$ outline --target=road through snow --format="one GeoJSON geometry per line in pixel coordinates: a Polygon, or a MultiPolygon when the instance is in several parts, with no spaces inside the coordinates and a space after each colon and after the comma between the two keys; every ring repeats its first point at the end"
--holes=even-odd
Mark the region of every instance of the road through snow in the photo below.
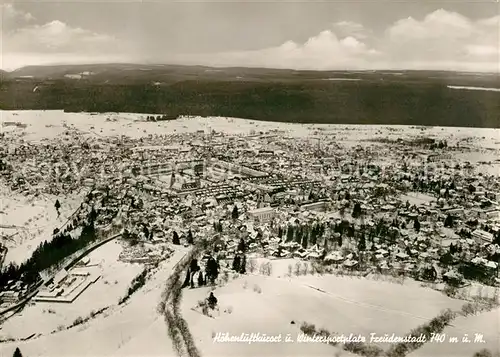
{"type": "Polygon", "coordinates": [[[161,302],[158,307],[158,312],[163,316],[167,325],[169,337],[171,338],[174,349],[179,357],[185,356],[194,357],[202,357],[195,345],[193,336],[191,334],[187,323],[181,315],[180,310],[180,304],[182,293],[181,273],[187,269],[192,259],[198,257],[207,246],[207,241],[201,239],[189,252],[185,254],[183,258],[174,266],[172,273],[168,279],[166,286],[162,294],[161,302]]]}

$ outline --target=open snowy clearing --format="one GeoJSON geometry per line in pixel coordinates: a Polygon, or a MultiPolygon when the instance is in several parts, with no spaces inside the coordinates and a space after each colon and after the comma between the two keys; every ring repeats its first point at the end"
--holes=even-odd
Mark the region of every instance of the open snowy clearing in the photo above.
{"type": "Polygon", "coordinates": [[[416,192],[408,192],[408,193],[401,195],[400,199],[404,202],[408,201],[410,205],[414,205],[419,206],[427,205],[434,201],[436,201],[436,198],[428,195],[416,192]]]}
{"type": "MultiPolygon", "coordinates": [[[[231,281],[225,286],[214,290],[220,305],[221,315],[212,319],[190,309],[199,301],[207,297],[210,289],[204,288],[184,291],[182,306],[184,318],[188,321],[192,334],[200,342],[198,347],[205,356],[247,356],[262,355],[269,356],[288,355],[325,355],[332,356],[336,349],[328,345],[326,351],[315,344],[263,344],[247,345],[239,343],[212,343],[212,333],[227,332],[231,335],[256,332],[265,333],[272,335],[289,333],[295,338],[302,322],[313,323],[317,329],[324,328],[332,333],[361,335],[366,337],[368,341],[372,332],[380,336],[385,333],[403,336],[412,329],[427,322],[446,308],[458,309],[463,305],[463,301],[451,299],[436,291],[420,288],[417,284],[403,285],[355,278],[328,276],[311,276],[284,278],[251,275],[241,277],[231,281]],[[233,309],[231,314],[221,312],[227,308],[233,309]],[[306,348],[311,348],[309,354],[306,348]]],[[[379,347],[389,348],[387,344],[379,347]]],[[[344,351],[342,356],[349,355],[344,351]]]]}
{"type": "Polygon", "coordinates": [[[414,328],[428,321],[447,308],[460,309],[464,301],[450,298],[439,292],[429,289],[419,287],[415,282],[401,285],[388,282],[346,277],[324,276],[306,276],[294,278],[296,282],[322,291],[322,294],[338,302],[340,312],[351,319],[360,322],[365,329],[365,333],[376,332],[377,334],[394,333],[400,336],[405,334],[414,328]]]}
{"type": "MultiPolygon", "coordinates": [[[[192,334],[202,355],[208,357],[227,356],[333,356],[338,348],[319,343],[254,343],[250,344],[238,342],[229,343],[225,342],[214,342],[213,337],[218,333],[228,333],[233,336],[239,336],[243,333],[258,333],[273,336],[281,334],[283,339],[289,334],[294,341],[300,332],[300,323],[311,318],[311,310],[325,308],[324,304],[317,306],[317,301],[300,302],[301,309],[288,299],[300,299],[304,297],[300,291],[296,295],[282,283],[277,283],[273,280],[255,276],[251,276],[235,280],[224,287],[215,290],[215,294],[219,300],[220,310],[220,315],[213,319],[191,309],[198,301],[207,298],[210,288],[201,288],[192,290],[186,289],[183,294],[182,311],[183,318],[188,322],[192,334]],[[262,287],[261,294],[254,290],[254,285],[262,287]],[[232,308],[232,313],[223,313],[224,308],[232,308]],[[296,324],[290,324],[293,319],[296,324]],[[248,285],[244,288],[245,280],[248,285]]],[[[334,314],[328,312],[329,320],[334,320],[334,314]]],[[[346,352],[342,352],[341,356],[355,356],[346,352]]],[[[320,310],[315,310],[316,315],[320,310]]]]}
{"type": "Polygon", "coordinates": [[[11,262],[20,264],[29,258],[35,249],[43,242],[52,238],[53,230],[61,227],[80,205],[83,197],[83,193],[66,197],[57,197],[49,195],[42,195],[38,197],[28,197],[18,194],[7,193],[11,190],[4,186],[0,186],[0,190],[1,194],[0,199],[0,234],[5,238],[1,241],[8,249],[4,264],[7,265],[11,262]],[[54,205],[58,198],[61,204],[59,218],[54,205]]]}
{"type": "MultiPolygon", "coordinates": [[[[175,356],[163,317],[158,315],[157,308],[166,281],[174,266],[186,253],[185,249],[179,248],[171,258],[160,265],[157,272],[147,281],[145,286],[135,292],[125,305],[113,307],[90,321],[76,327],[32,340],[11,342],[0,344],[0,356],[11,356],[16,347],[20,348],[23,354],[32,357],[59,357],[131,356],[175,356]]],[[[103,298],[93,293],[92,298],[97,299],[103,298]]],[[[31,319],[28,323],[33,323],[31,319]]]]}
{"type": "Polygon", "coordinates": [[[432,138],[447,139],[449,145],[461,140],[472,138],[471,146],[500,149],[500,129],[474,128],[434,127],[362,125],[298,124],[257,121],[242,119],[219,117],[199,117],[181,118],[177,120],[158,122],[145,122],[146,114],[120,113],[68,113],[55,111],[0,111],[0,122],[3,126],[2,130],[8,135],[20,135],[24,140],[37,141],[47,138],[56,138],[70,128],[79,130],[83,134],[95,136],[114,136],[123,135],[131,137],[143,137],[153,134],[167,134],[193,132],[201,130],[208,134],[211,130],[233,134],[247,134],[254,132],[273,130],[286,130],[290,136],[304,137],[320,130],[323,134],[334,135],[338,141],[343,141],[346,146],[368,139],[383,138],[395,140],[399,138],[409,138],[419,136],[427,136],[432,138]],[[5,122],[26,124],[27,128],[11,125],[5,126],[5,122]]]}

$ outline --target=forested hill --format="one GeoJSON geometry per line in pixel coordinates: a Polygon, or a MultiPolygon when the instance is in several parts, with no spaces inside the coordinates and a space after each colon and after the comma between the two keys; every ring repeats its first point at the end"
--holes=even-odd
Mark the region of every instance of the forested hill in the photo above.
{"type": "Polygon", "coordinates": [[[0,87],[0,108],[8,110],[19,109],[62,109],[69,111],[157,113],[172,115],[224,116],[283,122],[363,124],[393,124],[500,128],[500,91],[454,89],[447,86],[500,88],[500,78],[495,75],[480,75],[445,72],[391,71],[349,72],[332,71],[324,72],[238,68],[216,69],[206,67],[122,65],[100,65],[28,67],[2,75],[0,87]]]}

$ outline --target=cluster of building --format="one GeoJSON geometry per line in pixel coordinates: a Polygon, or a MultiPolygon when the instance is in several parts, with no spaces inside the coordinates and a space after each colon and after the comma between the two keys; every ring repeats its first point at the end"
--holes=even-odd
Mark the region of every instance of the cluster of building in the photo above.
{"type": "MultiPolygon", "coordinates": [[[[247,241],[248,251],[278,258],[294,257],[332,263],[348,269],[371,269],[418,275],[433,270],[431,275],[437,278],[451,275],[475,277],[475,273],[468,274],[466,268],[482,269],[489,282],[496,283],[498,269],[499,205],[499,177],[485,175],[475,171],[472,164],[454,161],[453,152],[436,154],[436,149],[410,147],[395,151],[390,147],[357,146],[347,149],[328,142],[323,136],[321,147],[311,138],[299,139],[270,133],[250,136],[206,135],[200,139],[198,134],[190,151],[183,149],[183,160],[180,165],[173,160],[163,166],[167,171],[150,173],[132,181],[143,206],[130,212],[132,230],[140,239],[168,242],[177,234],[182,244],[188,244],[206,229],[216,225],[222,227],[215,231],[222,238],[224,255],[237,254],[236,247],[241,239],[247,241]],[[182,181],[184,177],[196,177],[196,186],[172,185],[172,178],[182,181]],[[311,230],[321,227],[321,234],[315,233],[311,242],[311,230]],[[287,231],[306,230],[298,236],[287,231]]],[[[454,149],[441,147],[441,151],[454,149]]]]}
{"type": "Polygon", "coordinates": [[[114,225],[123,228],[127,238],[140,245],[123,252],[121,259],[133,262],[156,262],[172,253],[169,243],[188,245],[208,234],[218,235],[221,243],[217,254],[226,261],[241,253],[238,247],[243,240],[246,252],[277,258],[295,257],[335,265],[339,268],[410,274],[432,279],[455,276],[497,284],[500,250],[500,177],[478,173],[472,164],[455,160],[454,148],[406,145],[402,142],[396,151],[392,145],[365,143],[355,146],[339,146],[334,137],[324,134],[299,138],[278,131],[247,135],[202,132],[168,135],[152,135],[139,139],[82,136],[68,128],[66,135],[48,144],[23,143],[14,147],[10,145],[0,148],[2,159],[1,173],[11,184],[11,189],[26,192],[46,192],[62,194],[88,186],[97,203],[93,205],[99,226],[114,225]],[[47,174],[41,174],[32,161],[54,164],[47,174]],[[62,163],[73,169],[56,170],[62,163]]]}
{"type": "Polygon", "coordinates": [[[39,292],[34,296],[33,301],[46,302],[52,302],[71,303],[91,285],[97,281],[101,276],[98,267],[86,267],[88,260],[83,259],[82,263],[78,266],[68,270],[63,269],[45,284],[41,288],[39,292]]]}

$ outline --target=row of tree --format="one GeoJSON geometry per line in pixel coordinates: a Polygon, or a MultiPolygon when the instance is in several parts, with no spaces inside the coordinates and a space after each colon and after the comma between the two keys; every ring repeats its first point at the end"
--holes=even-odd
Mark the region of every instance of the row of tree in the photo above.
{"type": "Polygon", "coordinates": [[[215,222],[213,223],[213,227],[214,231],[218,233],[222,233],[223,229],[222,222],[218,221],[220,222],[215,222]]]}
{"type": "Polygon", "coordinates": [[[246,272],[246,256],[244,255],[236,254],[233,260],[232,265],[232,270],[241,274],[245,274],[246,272]]]}
{"type": "Polygon", "coordinates": [[[52,267],[58,264],[70,255],[83,248],[97,239],[94,223],[97,216],[93,214],[94,210],[92,210],[88,218],[88,223],[84,225],[79,238],[73,239],[70,234],[56,230],[56,234],[51,241],[45,241],[37,247],[30,258],[19,266],[12,263],[5,269],[0,272],[0,290],[4,288],[10,281],[16,281],[20,280],[29,285],[35,283],[39,280],[39,273],[44,270],[52,267]]]}
{"type": "MultiPolygon", "coordinates": [[[[359,246],[360,250],[366,250],[366,243],[365,234],[373,241],[374,236],[383,237],[391,243],[396,243],[398,235],[398,228],[402,227],[406,227],[406,222],[395,219],[391,223],[387,223],[380,219],[374,227],[370,227],[362,225],[357,231],[355,225],[345,220],[339,223],[329,224],[318,222],[312,224],[308,223],[304,224],[289,224],[285,227],[278,227],[277,234],[279,238],[284,238],[285,242],[297,242],[305,249],[312,245],[318,244],[321,239],[323,239],[326,232],[335,233],[332,240],[342,247],[343,236],[346,236],[351,238],[357,236],[359,239],[359,246]]],[[[413,219],[413,227],[418,233],[420,230],[420,223],[417,219],[413,219]]]]}
{"type": "Polygon", "coordinates": [[[146,119],[147,121],[151,121],[155,122],[158,121],[173,120],[177,118],[176,116],[168,115],[157,115],[156,117],[153,115],[149,116],[147,116],[146,119]]]}
{"type": "Polygon", "coordinates": [[[198,274],[197,282],[198,286],[203,286],[210,282],[213,285],[219,274],[219,264],[213,256],[209,256],[205,268],[205,274],[202,272],[197,259],[192,259],[188,268],[184,282],[182,288],[189,286],[194,287],[194,278],[197,272],[198,274]]]}
{"type": "Polygon", "coordinates": [[[286,228],[278,227],[278,237],[283,238],[285,235],[285,242],[292,242],[294,241],[302,245],[305,250],[309,245],[316,245],[318,238],[322,237],[325,232],[326,226],[324,223],[317,223],[312,225],[308,224],[304,224],[294,225],[289,224],[286,228]]]}
{"type": "Polygon", "coordinates": [[[440,141],[432,143],[430,146],[430,149],[443,149],[448,147],[447,141],[445,140],[440,140],[440,141]]]}
{"type": "MultiPolygon", "coordinates": [[[[176,245],[180,245],[180,238],[178,233],[175,231],[173,232],[172,240],[172,244],[176,245]]],[[[189,230],[185,238],[186,238],[186,242],[189,244],[194,244],[194,238],[191,230],[189,230]]]]}

